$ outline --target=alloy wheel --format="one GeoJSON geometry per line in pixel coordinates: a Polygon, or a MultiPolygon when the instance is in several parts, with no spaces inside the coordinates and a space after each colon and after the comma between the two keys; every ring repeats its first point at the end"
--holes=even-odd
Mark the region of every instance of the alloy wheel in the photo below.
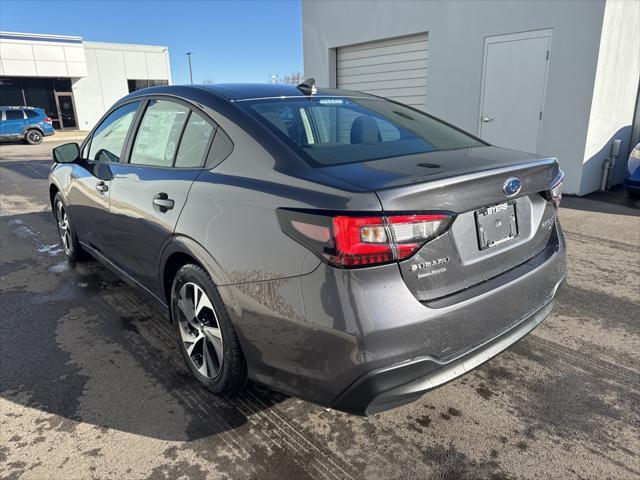
{"type": "Polygon", "coordinates": [[[191,282],[183,284],[178,293],[178,323],[181,339],[192,364],[201,375],[208,378],[213,378],[218,374],[222,366],[224,348],[222,334],[216,313],[208,296],[200,286],[191,282]]]}
{"type": "Polygon", "coordinates": [[[56,216],[58,229],[61,240],[61,243],[65,252],[68,256],[71,254],[72,236],[67,214],[64,205],[59,199],[56,203],[56,216]]]}
{"type": "Polygon", "coordinates": [[[36,144],[40,142],[41,138],[41,134],[38,132],[34,130],[33,130],[28,133],[29,141],[32,143],[36,144]]]}

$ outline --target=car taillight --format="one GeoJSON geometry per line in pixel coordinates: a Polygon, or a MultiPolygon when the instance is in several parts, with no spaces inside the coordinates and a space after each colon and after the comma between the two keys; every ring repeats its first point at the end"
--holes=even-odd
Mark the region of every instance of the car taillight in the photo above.
{"type": "Polygon", "coordinates": [[[46,117],[42,120],[46,123],[47,123],[51,124],[52,122],[51,118],[50,117],[46,117]]]}
{"type": "Polygon", "coordinates": [[[349,268],[377,265],[405,259],[413,255],[428,241],[442,234],[451,223],[451,216],[444,214],[375,215],[339,215],[333,216],[317,215],[312,213],[280,209],[278,215],[283,231],[300,243],[308,247],[329,264],[340,267],[349,268]]]}
{"type": "Polygon", "coordinates": [[[562,195],[562,187],[564,176],[564,172],[560,169],[558,175],[554,179],[550,188],[549,189],[549,194],[552,200],[556,207],[559,207],[562,195]]]}

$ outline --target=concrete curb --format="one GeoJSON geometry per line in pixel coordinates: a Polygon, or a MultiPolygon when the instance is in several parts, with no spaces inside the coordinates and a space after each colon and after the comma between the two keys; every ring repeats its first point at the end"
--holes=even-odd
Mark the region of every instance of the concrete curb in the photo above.
{"type": "Polygon", "coordinates": [[[53,135],[48,136],[44,137],[43,142],[73,141],[77,140],[82,141],[88,135],[89,131],[73,131],[71,132],[57,132],[53,135]]]}

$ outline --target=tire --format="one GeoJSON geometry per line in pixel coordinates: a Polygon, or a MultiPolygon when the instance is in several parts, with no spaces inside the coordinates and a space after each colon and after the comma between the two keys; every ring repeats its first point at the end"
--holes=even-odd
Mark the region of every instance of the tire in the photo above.
{"type": "Polygon", "coordinates": [[[633,199],[635,200],[640,199],[640,191],[628,190],[626,190],[628,196],[633,199]]]}
{"type": "Polygon", "coordinates": [[[233,326],[217,289],[207,273],[201,267],[188,263],[179,269],[173,281],[171,292],[171,317],[175,330],[178,343],[184,359],[193,376],[202,384],[215,394],[226,396],[234,396],[244,388],[247,382],[247,367],[233,326]]]}
{"type": "Polygon", "coordinates": [[[73,228],[73,225],[67,212],[67,208],[62,196],[59,192],[54,196],[53,207],[53,212],[56,220],[56,224],[60,239],[60,242],[64,252],[69,261],[74,262],[83,259],[83,251],[78,241],[77,236],[73,228]]]}
{"type": "Polygon", "coordinates": [[[35,129],[29,129],[25,134],[25,142],[31,145],[37,145],[41,143],[42,143],[44,135],[39,130],[35,129]]]}

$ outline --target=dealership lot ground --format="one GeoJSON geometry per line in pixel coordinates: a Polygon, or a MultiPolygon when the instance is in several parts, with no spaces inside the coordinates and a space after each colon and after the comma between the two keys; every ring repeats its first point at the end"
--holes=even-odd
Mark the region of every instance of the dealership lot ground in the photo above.
{"type": "Polygon", "coordinates": [[[190,378],[177,349],[169,323],[147,305],[141,296],[93,260],[71,268],[59,247],[46,191],[52,143],[41,146],[0,145],[0,479],[168,478],[291,479],[494,478],[638,478],[640,474],[640,208],[621,193],[564,199],[561,217],[568,244],[568,282],[560,294],[555,311],[533,334],[470,374],[422,397],[413,404],[365,419],[327,410],[253,385],[238,399],[222,400],[206,392],[190,378]]]}

